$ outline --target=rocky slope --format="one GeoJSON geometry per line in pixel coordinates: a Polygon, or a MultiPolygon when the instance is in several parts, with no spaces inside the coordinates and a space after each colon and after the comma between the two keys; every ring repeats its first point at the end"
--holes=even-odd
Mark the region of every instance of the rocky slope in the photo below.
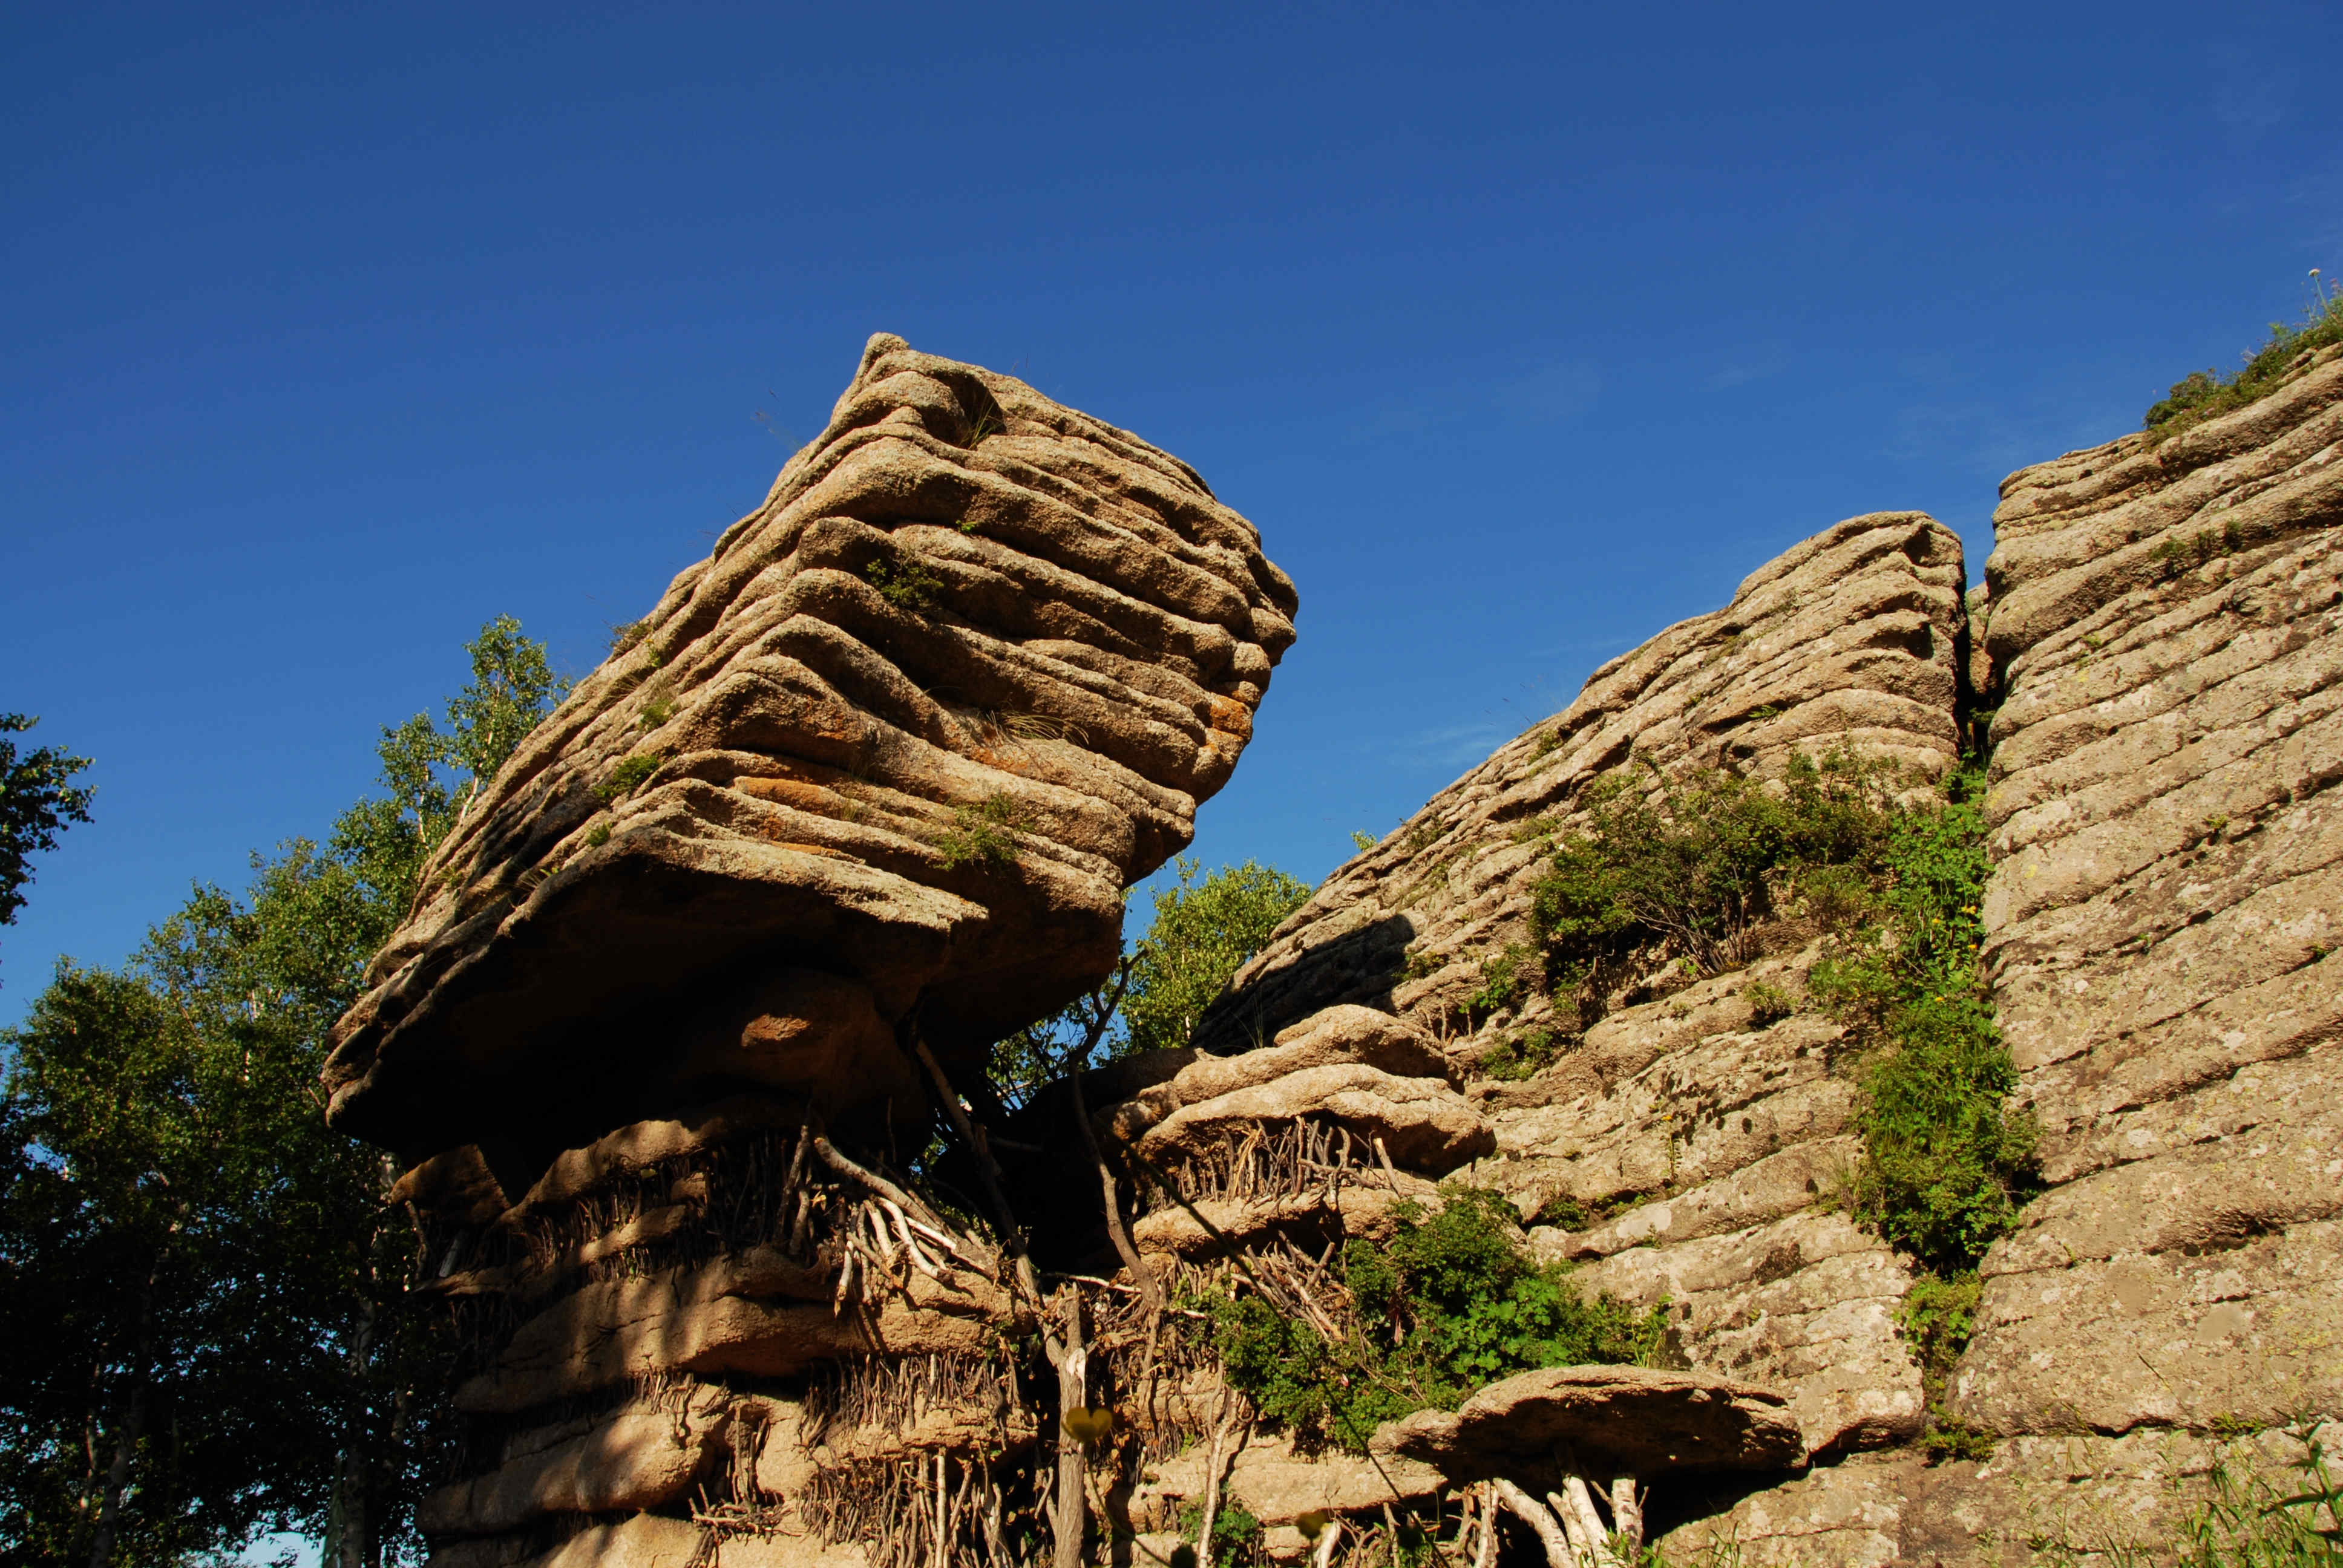
{"type": "Polygon", "coordinates": [[[450,1479],[419,1511],[440,1568],[548,1562],[728,1562],[902,1563],[992,1549],[1036,1504],[1034,1398],[1011,1342],[1033,1325],[1040,1293],[977,1228],[939,1211],[884,1172],[896,1131],[925,1141],[940,1088],[955,1079],[982,1103],[981,1060],[992,1041],[1100,981],[1119,953],[1122,890],[1189,843],[1196,805],[1228,779],[1292,626],[1297,598],[1249,525],[1181,461],[1004,376],[929,356],[876,336],[823,433],[517,751],[430,859],[415,909],[370,970],[371,990],[339,1024],[326,1075],[335,1123],[401,1152],[398,1195],[425,1222],[432,1292],[452,1304],[465,1358],[453,1402],[465,1419],[450,1479]]]}

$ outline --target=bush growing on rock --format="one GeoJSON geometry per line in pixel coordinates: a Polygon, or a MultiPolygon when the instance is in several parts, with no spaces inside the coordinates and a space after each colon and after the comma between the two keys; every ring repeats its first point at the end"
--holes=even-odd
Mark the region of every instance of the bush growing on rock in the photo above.
{"type": "Polygon", "coordinates": [[[1593,1363],[1644,1364],[1659,1347],[1665,1303],[1642,1314],[1606,1294],[1589,1300],[1569,1282],[1564,1266],[1537,1264],[1517,1243],[1511,1204],[1494,1191],[1450,1185],[1433,1211],[1411,1201],[1395,1206],[1396,1233],[1387,1245],[1353,1238],[1341,1253],[1340,1339],[1277,1311],[1257,1296],[1213,1292],[1197,1302],[1212,1317],[1213,1343],[1232,1384],[1246,1394],[1267,1420],[1291,1428],[1301,1440],[1363,1452],[1377,1424],[1423,1408],[1452,1409],[1477,1389],[1513,1373],[1542,1367],[1593,1363]]]}

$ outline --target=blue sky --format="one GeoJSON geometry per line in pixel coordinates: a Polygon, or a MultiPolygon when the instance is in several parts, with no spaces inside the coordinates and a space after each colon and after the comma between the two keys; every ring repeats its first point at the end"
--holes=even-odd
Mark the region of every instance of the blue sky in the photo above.
{"type": "Polygon", "coordinates": [[[2014,467],[2123,433],[2170,380],[2237,352],[2301,305],[2307,268],[2343,269],[2343,136],[2316,62],[2343,55],[2343,13],[2329,5],[1725,6],[412,6],[302,10],[90,5],[12,9],[0,41],[0,709],[40,713],[39,739],[96,758],[96,817],[41,862],[27,908],[0,937],[0,1022],[15,1017],[60,955],[113,963],[198,879],[241,883],[251,849],[323,827],[370,783],[377,727],[437,704],[464,678],[458,645],[491,615],[513,612],[574,672],[761,494],[793,444],[817,430],[871,330],[1005,370],[1181,454],[1255,523],[1303,595],[1300,629],[1233,785],[1202,811],[1197,852],[1211,863],[1257,856],[1312,880],[1574,691],[1590,668],[1673,619],[1715,606],[1766,556],[1846,515],[1920,507],[1960,529],[1980,570],[1997,481],[2014,467]]]}

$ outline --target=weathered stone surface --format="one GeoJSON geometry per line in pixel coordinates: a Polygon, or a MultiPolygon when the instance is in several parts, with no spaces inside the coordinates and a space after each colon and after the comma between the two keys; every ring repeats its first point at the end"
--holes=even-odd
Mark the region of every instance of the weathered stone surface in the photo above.
{"type": "Polygon", "coordinates": [[[829,1278],[782,1260],[751,1256],[643,1277],[589,1283],[520,1326],[488,1371],[462,1384],[455,1399],[458,1409],[477,1412],[510,1412],[601,1388],[627,1378],[672,1372],[779,1376],[844,1357],[866,1354],[981,1354],[1001,1329],[1021,1322],[1021,1312],[1004,1289],[973,1273],[953,1270],[941,1283],[916,1272],[874,1311],[841,1313],[828,1300],[829,1278]],[[820,1299],[775,1302],[775,1297],[816,1293],[820,1299]]]}
{"type": "Polygon", "coordinates": [[[589,1513],[648,1510],[680,1497],[708,1463],[725,1428],[729,1405],[718,1390],[699,1390],[680,1411],[631,1404],[592,1422],[585,1431],[541,1444],[523,1442],[524,1451],[493,1472],[437,1489],[417,1506],[416,1525],[428,1536],[479,1534],[514,1529],[548,1513],[589,1513]]]}
{"type": "Polygon", "coordinates": [[[423,873],[424,896],[370,970],[372,988],[339,1026],[327,1074],[337,1125],[406,1147],[448,1148],[528,1116],[590,1121],[603,1101],[748,1083],[806,1096],[833,1114],[919,1089],[891,1035],[908,1015],[950,1060],[1081,991],[1112,965],[1123,888],[1188,843],[1195,807],[1230,777],[1276,658],[1292,641],[1292,587],[1262,555],[1256,532],[1177,459],[1006,377],[914,351],[876,336],[824,433],[789,462],[766,501],[675,581],[628,646],[577,687],[473,802],[423,873]],[[629,792],[621,763],[653,770],[629,792]],[[676,1018],[677,994],[699,1002],[696,1017],[676,1018]]]}
{"type": "MultiPolygon", "coordinates": [[[[1760,776],[1777,775],[1794,751],[1816,756],[1842,743],[1939,774],[1956,759],[1956,650],[1966,639],[1959,539],[1924,514],[1905,512],[1855,518],[1810,538],[1752,573],[1725,608],[1680,623],[1597,670],[1569,709],[1523,733],[1425,806],[1402,828],[1334,872],[1248,965],[1198,1030],[1198,1045],[1229,1053],[1324,1008],[1347,1001],[1397,1013],[1444,1037],[1453,1006],[1482,984],[1477,960],[1526,937],[1531,887],[1544,856],[1516,831],[1540,820],[1568,819],[1584,788],[1634,753],[1670,773],[1720,765],[1760,776]]],[[[1485,1025],[1485,1031],[1536,1024],[1534,1009],[1485,1025]]]]}
{"type": "MultiPolygon", "coordinates": [[[[1224,1491],[1266,1525],[1288,1525],[1307,1512],[1376,1511],[1383,1504],[1398,1505],[1430,1497],[1445,1484],[1442,1473],[1431,1465],[1395,1455],[1359,1456],[1331,1449],[1312,1455],[1297,1454],[1289,1436],[1257,1432],[1226,1462],[1224,1491]]],[[[1151,1469],[1151,1476],[1130,1493],[1133,1518],[1169,1517],[1182,1502],[1202,1499],[1210,1455],[1208,1445],[1198,1445],[1151,1469]]]]}
{"type": "Polygon", "coordinates": [[[1842,1214],[1805,1211],[1770,1223],[1673,1246],[1644,1246],[1616,1251],[1574,1276],[1582,1290],[1608,1292],[1642,1309],[1669,1302],[1673,1341],[1694,1372],[1750,1380],[1790,1392],[1790,1408],[1809,1455],[1882,1446],[1916,1436],[1924,1415],[1920,1374],[1896,1328],[1895,1312],[1912,1283],[1909,1263],[1842,1214]]]}
{"type": "Polygon", "coordinates": [[[1152,1211],[1131,1224],[1131,1240],[1143,1253],[1172,1253],[1193,1260],[1212,1257],[1282,1231],[1311,1235],[1335,1234],[1380,1241],[1388,1240],[1395,1230],[1394,1205],[1410,1201],[1428,1208],[1437,1208],[1436,1184],[1405,1171],[1387,1177],[1379,1171],[1370,1177],[1292,1196],[1254,1201],[1202,1199],[1189,1207],[1174,1205],[1152,1211]]]}
{"type": "Polygon", "coordinates": [[[1257,1089],[1292,1074],[1316,1068],[1362,1063],[1394,1077],[1446,1080],[1451,1070],[1447,1058],[1433,1037],[1407,1021],[1363,1007],[1345,1006],[1324,1010],[1280,1032],[1272,1045],[1224,1058],[1201,1054],[1169,1079],[1100,1112],[1101,1130],[1125,1141],[1137,1139],[1177,1111],[1242,1090],[1257,1089]]]}
{"type": "Polygon", "coordinates": [[[1341,1125],[1365,1141],[1380,1140],[1395,1165],[1442,1174],[1491,1150],[1494,1142],[1483,1119],[1444,1080],[1400,1078],[1361,1062],[1308,1068],[1179,1108],[1151,1127],[1132,1145],[1139,1159],[1156,1166],[1221,1145],[1232,1134],[1259,1124],[1313,1116],[1341,1125]]]}
{"type": "Polygon", "coordinates": [[[2314,1438],[2331,1453],[2343,1444],[2343,1425],[2329,1422],[2228,1438],[2180,1430],[2142,1429],[2120,1437],[2088,1434],[2017,1437],[2001,1444],[1990,1461],[1930,1464],[1916,1453],[1862,1454],[1750,1495],[1661,1536],[1657,1544],[1671,1561],[1696,1561],[1721,1550],[1747,1564],[1809,1568],[1877,1568],[1889,1563],[2014,1568],[2051,1560],[2098,1563],[2166,1559],[2189,1511],[2203,1501],[2214,1465],[2222,1464],[2241,1483],[2254,1477],[2282,1484],[2294,1480],[2314,1438]]]}
{"type": "Polygon", "coordinates": [[[1428,1409],[1383,1424],[1370,1442],[1371,1452],[1431,1464],[1454,1483],[1499,1477],[1551,1487],[1565,1474],[1646,1476],[1680,1471],[1775,1470],[1798,1463],[1804,1445],[1781,1392],[1741,1381],[1627,1366],[1582,1366],[1533,1371],[1491,1384],[1470,1397],[1453,1412],[1428,1409]]]}
{"type": "Polygon", "coordinates": [[[1997,514],[1988,642],[2006,694],[1996,717],[1988,811],[1997,867],[1984,906],[1998,1019],[2022,1074],[2021,1098],[2043,1127],[2043,1175],[2053,1185],[1988,1257],[1977,1335],[1953,1382],[1953,1405],[1965,1419],[2016,1433],[2206,1424],[2343,1403],[2343,1248],[2337,1223],[2343,1211],[2343,994],[2325,965],[2343,884],[2343,831],[2331,787],[2343,774],[2343,562],[2332,528],[2343,519],[2343,363],[2331,349],[2287,389],[2157,447],[2137,436],[2013,475],[1997,514]]]}

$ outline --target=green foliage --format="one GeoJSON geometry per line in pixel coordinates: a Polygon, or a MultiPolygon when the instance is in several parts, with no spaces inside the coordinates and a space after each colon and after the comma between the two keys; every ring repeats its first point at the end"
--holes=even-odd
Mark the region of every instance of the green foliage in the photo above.
{"type": "Polygon", "coordinates": [[[2017,1083],[2015,1067],[1993,1020],[1976,956],[1983,936],[1981,901],[1988,871],[1979,773],[1965,769],[1949,777],[1942,806],[1897,813],[1884,857],[1879,925],[1850,940],[1813,971],[1811,991],[1877,1047],[1862,1069],[1858,1125],[1865,1144],[1854,1191],[1855,1212],[1891,1241],[1948,1276],[1971,1267],[1993,1240],[2009,1229],[2027,1191],[2035,1139],[2031,1119],[2006,1111],[2004,1101],[2017,1083]]]}
{"type": "Polygon", "coordinates": [[[1307,900],[1311,888],[1295,878],[1250,860],[1200,877],[1201,863],[1184,857],[1176,862],[1177,881],[1155,893],[1150,931],[1134,950],[1130,987],[1121,1005],[1126,1031],[1121,1052],[1187,1046],[1198,1020],[1244,962],[1262,950],[1278,926],[1307,900]]]}
{"type": "Polygon", "coordinates": [[[612,829],[608,822],[598,823],[588,834],[586,841],[589,848],[598,848],[608,843],[612,836],[612,829]]]}
{"type": "Polygon", "coordinates": [[[1490,1077],[1509,1082],[1526,1080],[1550,1064],[1560,1050],[1557,1038],[1551,1030],[1536,1027],[1518,1036],[1508,1034],[1483,1052],[1478,1062],[1482,1070],[1490,1077]]]}
{"type": "Polygon", "coordinates": [[[2148,407],[2142,427],[2161,441],[2210,417],[2247,406],[2286,384],[2291,377],[2293,362],[2307,353],[2343,340],[2343,292],[2319,298],[2298,327],[2272,322],[2269,339],[2257,349],[2247,351],[2241,369],[2226,379],[2211,369],[2193,373],[2172,386],[2167,397],[2148,407]]]}
{"type": "MultiPolygon", "coordinates": [[[[21,890],[32,878],[27,863],[30,855],[54,849],[57,831],[67,822],[86,822],[93,789],[70,782],[75,775],[89,766],[89,760],[46,746],[20,754],[15,741],[0,739],[0,924],[10,924],[25,900],[21,890]]],[[[0,714],[0,737],[29,731],[39,720],[21,714],[0,714]]]]}
{"type": "Polygon", "coordinates": [[[671,697],[660,694],[645,700],[637,717],[637,728],[641,731],[647,733],[666,724],[673,717],[677,707],[671,697]]]}
{"type": "Polygon", "coordinates": [[[955,808],[953,827],[942,832],[935,841],[944,868],[956,869],[968,864],[1012,865],[1018,853],[1014,835],[1020,818],[1016,802],[1010,795],[995,794],[975,805],[955,808]]]}
{"type": "Polygon", "coordinates": [[[1569,1283],[1564,1268],[1537,1265],[1517,1244],[1511,1204],[1495,1191],[1451,1184],[1442,1189],[1442,1207],[1429,1213],[1413,1201],[1395,1206],[1396,1234],[1386,1246],[1353,1238],[1342,1253],[1343,1284],[1351,1299],[1350,1332],[1335,1342],[1254,1296],[1210,1295],[1202,1299],[1230,1381],[1272,1422],[1290,1427],[1306,1442],[1331,1442],[1359,1452],[1380,1422],[1424,1407],[1454,1408],[1472,1392],[1514,1372],[1544,1366],[1647,1362],[1665,1325],[1664,1308],[1641,1314],[1607,1295],[1588,1301],[1569,1283]]]}
{"type": "Polygon", "coordinates": [[[1533,955],[1528,946],[1510,941],[1500,952],[1483,958],[1478,966],[1482,982],[1478,989],[1455,1005],[1455,1010],[1470,1018],[1493,1012],[1513,1003],[1520,995],[1525,983],[1524,967],[1533,955]]]}
{"type": "Polygon", "coordinates": [[[1884,769],[1839,751],[1819,763],[1794,759],[1778,796],[1755,781],[1724,773],[1704,773],[1674,785],[1638,789],[1626,771],[1614,772],[1590,789],[1582,803],[1589,817],[1588,830],[1564,838],[1534,890],[1533,927],[1547,951],[1548,974],[1567,973],[1628,950],[1651,947],[1684,956],[1703,973],[1716,973],[1738,961],[1743,939],[1754,922],[1798,892],[1801,879],[1863,864],[1876,856],[1888,823],[1884,769]]]}
{"type": "Polygon", "coordinates": [[[1743,997],[1750,1008],[1753,1021],[1762,1026],[1790,1017],[1796,1010],[1796,999],[1787,990],[1768,981],[1757,980],[1744,989],[1743,997]]]}
{"type": "MultiPolygon", "coordinates": [[[[1228,1564],[1232,1568],[1255,1561],[1262,1543],[1264,1525],[1257,1516],[1224,1493],[1215,1514],[1212,1532],[1212,1563],[1228,1564]]],[[[1177,1510],[1175,1526],[1182,1535],[1193,1538],[1202,1527],[1202,1505],[1201,1500],[1185,1500],[1177,1510]]]]}
{"type": "Polygon", "coordinates": [[[1973,1332],[1982,1282],[1974,1270],[1946,1277],[1926,1272],[1918,1276],[1897,1311],[1898,1328],[1921,1372],[1926,1420],[1920,1444],[1933,1460],[1982,1460],[1991,1456],[1993,1435],[1972,1427],[1951,1413],[1945,1402],[1948,1380],[1973,1332]]]}
{"type": "Polygon", "coordinates": [[[595,789],[597,797],[606,802],[614,802],[630,796],[657,771],[662,760],[655,754],[639,753],[621,759],[595,789]]]}
{"type": "Polygon", "coordinates": [[[422,862],[456,819],[455,803],[500,767],[556,689],[540,649],[501,618],[470,646],[474,681],[449,704],[447,732],[421,716],[384,732],[378,752],[387,795],[360,800],[337,820],[324,844],[298,839],[261,859],[242,899],[206,885],[156,928],[126,970],[63,969],[5,1043],[8,1078],[0,1103],[0,1558],[171,1563],[236,1552],[255,1529],[298,1529],[367,1563],[418,1554],[410,1523],[430,1439],[423,1390],[436,1365],[428,1321],[405,1309],[417,1240],[385,1197],[390,1172],[382,1157],[325,1128],[317,1085],[329,1028],[360,993],[366,966],[410,904],[422,862]],[[93,1550],[110,1492],[119,1529],[110,1554],[93,1550]]]}
{"type": "Polygon", "coordinates": [[[608,657],[615,658],[639,646],[652,629],[647,618],[613,626],[610,629],[610,638],[608,657]]]}
{"type": "Polygon", "coordinates": [[[942,583],[915,557],[900,555],[895,558],[875,558],[862,567],[861,574],[890,604],[909,613],[924,616],[932,612],[938,606],[942,583]]]}
{"type": "Polygon", "coordinates": [[[1349,834],[1356,852],[1363,853],[1374,849],[1381,841],[1376,836],[1361,830],[1353,830],[1349,834]]]}

